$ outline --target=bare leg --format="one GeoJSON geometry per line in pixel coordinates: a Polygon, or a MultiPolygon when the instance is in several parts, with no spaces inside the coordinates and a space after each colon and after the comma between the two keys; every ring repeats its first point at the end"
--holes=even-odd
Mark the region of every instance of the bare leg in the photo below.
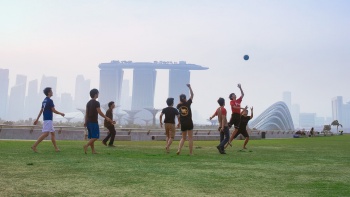
{"type": "Polygon", "coordinates": [[[167,153],[169,153],[169,150],[172,143],[173,142],[173,138],[169,137],[169,141],[168,139],[166,150],[167,148],[167,153]]]}
{"type": "Polygon", "coordinates": [[[246,146],[249,140],[249,137],[246,137],[245,140],[243,147],[243,149],[246,149],[246,146]]]}
{"type": "Polygon", "coordinates": [[[94,146],[94,142],[98,139],[96,138],[91,138],[86,145],[82,146],[84,147],[84,151],[86,155],[88,146],[91,146],[91,149],[95,148],[92,146],[94,146]]]}
{"type": "Polygon", "coordinates": [[[188,132],[188,136],[189,146],[190,155],[193,155],[193,130],[189,130],[188,132]]]}
{"type": "Polygon", "coordinates": [[[238,131],[239,130],[235,128],[234,132],[231,134],[229,142],[225,145],[225,149],[226,149],[228,145],[233,146],[231,144],[234,139],[234,137],[237,133],[238,131]]]}
{"type": "Polygon", "coordinates": [[[97,139],[98,138],[94,138],[94,140],[91,144],[90,147],[91,145],[92,154],[97,154],[97,152],[95,150],[94,143],[97,139]]]}
{"type": "Polygon", "coordinates": [[[51,132],[51,140],[56,152],[59,152],[60,150],[57,146],[55,136],[55,132],[51,132]]]}
{"type": "Polygon", "coordinates": [[[44,132],[44,134],[43,132],[41,136],[39,136],[39,137],[32,147],[31,147],[34,152],[37,152],[37,149],[36,148],[40,142],[46,138],[49,134],[48,132],[44,132]]]}
{"type": "Polygon", "coordinates": [[[183,146],[185,141],[186,141],[187,131],[183,131],[185,132],[182,132],[182,137],[179,144],[178,150],[176,154],[179,155],[183,146]]]}

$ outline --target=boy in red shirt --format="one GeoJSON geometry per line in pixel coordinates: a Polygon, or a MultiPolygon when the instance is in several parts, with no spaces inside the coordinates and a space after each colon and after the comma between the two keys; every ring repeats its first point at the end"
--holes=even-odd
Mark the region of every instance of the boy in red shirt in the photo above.
{"type": "Polygon", "coordinates": [[[220,139],[220,143],[217,147],[218,151],[219,149],[220,154],[226,154],[224,148],[225,144],[228,142],[229,138],[229,129],[227,119],[227,112],[225,108],[224,109],[225,104],[225,100],[224,99],[220,97],[217,102],[220,106],[210,118],[210,120],[216,116],[218,116],[219,125],[220,139]]]}
{"type": "MultiPolygon", "coordinates": [[[[235,129],[234,131],[231,135],[228,145],[232,146],[231,143],[233,140],[235,135],[238,131],[241,117],[241,109],[245,109],[246,108],[241,108],[241,103],[244,96],[244,93],[242,89],[241,84],[239,84],[236,86],[240,89],[241,93],[241,95],[237,100],[235,93],[232,93],[229,95],[230,101],[231,99],[230,104],[232,112],[231,118],[228,124],[229,128],[231,128],[233,124],[235,129]]],[[[225,149],[227,146],[226,144],[225,149]]]]}

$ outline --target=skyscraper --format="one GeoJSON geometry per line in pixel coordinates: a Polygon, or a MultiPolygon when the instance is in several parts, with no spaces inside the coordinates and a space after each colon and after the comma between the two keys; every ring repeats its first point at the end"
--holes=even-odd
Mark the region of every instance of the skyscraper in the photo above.
{"type": "Polygon", "coordinates": [[[90,88],[90,80],[86,79],[85,80],[83,75],[78,75],[76,78],[75,90],[74,105],[75,110],[76,108],[85,109],[86,104],[90,98],[89,94],[90,88]]]}
{"type": "Polygon", "coordinates": [[[56,77],[48,76],[43,75],[41,80],[39,92],[39,95],[43,96],[44,99],[45,95],[43,95],[43,90],[47,87],[51,87],[53,92],[53,96],[58,97],[58,95],[56,95],[57,87],[57,79],[56,77]]]}
{"type": "Polygon", "coordinates": [[[61,95],[61,99],[60,110],[67,113],[67,112],[71,112],[74,111],[73,108],[73,99],[70,93],[62,93],[61,95]]]}
{"type": "MultiPolygon", "coordinates": [[[[123,80],[122,87],[121,98],[121,102],[120,100],[121,105],[120,109],[125,110],[131,110],[131,101],[132,99],[130,95],[130,85],[129,80],[123,80]]],[[[117,110],[119,109],[118,107],[117,110]]]]}
{"type": "Polygon", "coordinates": [[[9,101],[8,113],[9,117],[8,119],[12,121],[23,120],[24,118],[24,108],[26,89],[26,85],[27,77],[22,75],[17,75],[16,79],[16,83],[14,87],[11,88],[10,96],[9,101]]]}
{"type": "Polygon", "coordinates": [[[292,106],[291,115],[293,120],[294,126],[295,128],[299,128],[300,125],[299,124],[300,120],[299,122],[300,114],[300,105],[298,104],[293,104],[292,106]]]}
{"type": "Polygon", "coordinates": [[[146,108],[153,108],[154,106],[155,85],[156,81],[156,70],[154,69],[134,69],[133,76],[133,81],[132,104],[131,109],[134,110],[140,110],[146,108]]]}
{"type": "Polygon", "coordinates": [[[342,123],[343,121],[343,100],[342,96],[337,96],[332,99],[332,116],[333,120],[338,120],[339,123],[342,123]]]}
{"type": "Polygon", "coordinates": [[[112,101],[116,101],[116,105],[120,105],[120,100],[122,84],[124,72],[123,69],[115,67],[113,64],[100,64],[100,82],[99,93],[100,91],[99,97],[99,101],[101,105],[107,104],[108,102],[112,101]]]}
{"type": "Polygon", "coordinates": [[[7,69],[0,69],[0,77],[1,81],[0,86],[0,119],[6,119],[7,117],[7,109],[8,99],[9,81],[9,70],[7,69]]]}
{"type": "Polygon", "coordinates": [[[287,91],[283,92],[283,100],[286,104],[289,110],[291,111],[291,92],[287,91]]]}
{"type": "Polygon", "coordinates": [[[32,118],[36,118],[40,109],[41,105],[41,100],[38,94],[38,80],[33,80],[28,82],[28,91],[27,96],[25,102],[25,119],[32,118]]]}
{"type": "Polygon", "coordinates": [[[189,90],[187,86],[185,85],[190,83],[190,72],[189,70],[171,69],[169,72],[169,97],[175,98],[174,99],[174,105],[176,105],[179,101],[179,95],[181,94],[185,94],[187,97],[188,100],[189,96],[189,90]]]}

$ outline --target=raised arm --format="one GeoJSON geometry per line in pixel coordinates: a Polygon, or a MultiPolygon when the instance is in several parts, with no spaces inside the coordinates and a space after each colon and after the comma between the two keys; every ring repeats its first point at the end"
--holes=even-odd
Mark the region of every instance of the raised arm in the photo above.
{"type": "Polygon", "coordinates": [[[36,125],[37,124],[40,117],[43,111],[43,109],[42,107],[38,115],[36,120],[35,120],[33,124],[36,125]]]}
{"type": "Polygon", "coordinates": [[[189,87],[190,93],[190,99],[193,100],[193,98],[194,94],[190,84],[187,84],[188,89],[189,87]]]}
{"type": "Polygon", "coordinates": [[[251,109],[251,118],[250,119],[254,118],[253,117],[253,106],[249,109],[251,109]]]}
{"type": "Polygon", "coordinates": [[[242,89],[241,84],[238,84],[238,88],[240,89],[241,93],[241,97],[243,98],[244,97],[244,93],[242,89]]]}

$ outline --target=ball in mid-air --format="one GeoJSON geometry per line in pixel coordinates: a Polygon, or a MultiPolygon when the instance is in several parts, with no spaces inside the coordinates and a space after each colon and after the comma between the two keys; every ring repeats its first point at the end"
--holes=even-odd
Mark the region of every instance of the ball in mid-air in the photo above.
{"type": "Polygon", "coordinates": [[[244,55],[243,59],[244,57],[244,60],[249,60],[249,56],[248,55],[244,55]]]}

